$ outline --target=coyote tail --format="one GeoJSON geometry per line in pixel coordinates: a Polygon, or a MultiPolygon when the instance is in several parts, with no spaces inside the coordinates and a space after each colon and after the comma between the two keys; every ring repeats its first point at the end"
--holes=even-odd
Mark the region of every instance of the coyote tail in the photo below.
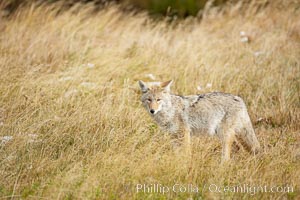
{"type": "Polygon", "coordinates": [[[260,150],[260,145],[258,140],[256,136],[253,128],[251,124],[248,124],[248,125],[244,127],[242,131],[238,134],[237,133],[237,138],[238,140],[246,150],[254,154],[257,154],[260,150]]]}

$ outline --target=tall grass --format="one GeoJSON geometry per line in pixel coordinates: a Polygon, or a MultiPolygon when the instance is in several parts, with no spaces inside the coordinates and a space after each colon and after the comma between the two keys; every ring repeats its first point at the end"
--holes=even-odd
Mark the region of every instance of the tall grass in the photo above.
{"type": "Polygon", "coordinates": [[[74,7],[69,11],[57,14],[58,7],[51,6],[20,8],[11,18],[0,20],[0,135],[1,139],[0,154],[0,196],[5,198],[88,199],[184,199],[192,196],[196,199],[299,199],[300,103],[300,61],[299,8],[290,5],[282,9],[272,4],[259,11],[254,5],[241,14],[238,5],[226,8],[221,12],[206,11],[201,22],[191,19],[170,24],[164,21],[154,22],[145,14],[124,14],[114,6],[96,13],[92,12],[92,7],[74,7]],[[151,81],[149,74],[153,74],[157,80],[174,79],[173,92],[181,94],[189,94],[220,91],[241,95],[246,103],[263,151],[257,158],[242,151],[236,153],[228,165],[220,165],[220,145],[217,139],[207,137],[193,138],[193,158],[191,168],[187,170],[185,154],[171,146],[169,135],[158,128],[142,107],[139,98],[137,80],[151,81]],[[216,193],[203,188],[209,184],[232,186],[242,184],[266,186],[292,186],[295,191],[287,193],[268,193],[260,192],[254,195],[247,193],[216,193]],[[200,187],[199,193],[169,193],[165,194],[136,192],[137,183],[144,184],[159,184],[170,186],[176,183],[200,187]],[[240,31],[244,31],[249,42],[241,42],[240,31]]]}

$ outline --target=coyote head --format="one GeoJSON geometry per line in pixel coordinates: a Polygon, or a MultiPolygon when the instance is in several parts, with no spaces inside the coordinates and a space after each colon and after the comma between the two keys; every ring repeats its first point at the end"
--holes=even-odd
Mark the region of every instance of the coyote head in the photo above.
{"type": "Polygon", "coordinates": [[[146,83],[142,81],[139,81],[139,85],[143,94],[142,95],[141,100],[143,104],[144,107],[148,110],[151,115],[155,115],[156,114],[163,109],[163,107],[169,103],[170,103],[170,87],[172,83],[172,80],[165,82],[152,82],[146,83]]]}

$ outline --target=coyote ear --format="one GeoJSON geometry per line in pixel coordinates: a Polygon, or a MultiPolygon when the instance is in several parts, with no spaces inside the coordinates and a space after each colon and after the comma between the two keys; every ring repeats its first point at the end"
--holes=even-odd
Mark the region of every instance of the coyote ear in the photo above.
{"type": "Polygon", "coordinates": [[[164,88],[165,91],[170,92],[170,86],[172,85],[173,81],[174,80],[169,80],[171,81],[164,82],[159,85],[163,88],[164,88]]]}
{"type": "Polygon", "coordinates": [[[142,92],[144,93],[148,91],[148,87],[147,86],[143,81],[139,80],[138,83],[139,81],[139,85],[140,87],[142,92]]]}

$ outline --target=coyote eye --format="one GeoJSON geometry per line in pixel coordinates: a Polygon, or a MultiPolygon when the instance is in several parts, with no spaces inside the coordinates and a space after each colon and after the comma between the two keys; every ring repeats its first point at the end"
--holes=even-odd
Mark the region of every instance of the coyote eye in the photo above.
{"type": "Polygon", "coordinates": [[[148,102],[152,102],[151,101],[150,97],[149,99],[147,99],[148,102]]]}
{"type": "Polygon", "coordinates": [[[157,99],[157,102],[161,101],[161,99],[157,99]]]}

